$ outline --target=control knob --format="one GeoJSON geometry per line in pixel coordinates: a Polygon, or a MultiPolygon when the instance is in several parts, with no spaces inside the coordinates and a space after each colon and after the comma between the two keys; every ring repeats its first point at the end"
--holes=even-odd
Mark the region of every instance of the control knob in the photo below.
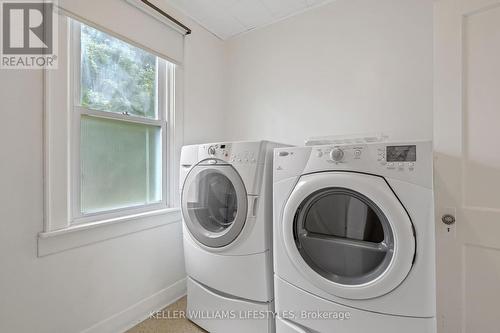
{"type": "Polygon", "coordinates": [[[210,146],[208,149],[208,154],[212,156],[214,156],[216,153],[216,148],[214,146],[210,146]]]}
{"type": "Polygon", "coordinates": [[[342,161],[342,160],[344,157],[344,152],[342,149],[338,148],[334,148],[330,153],[330,157],[333,161],[338,162],[342,161]]]}

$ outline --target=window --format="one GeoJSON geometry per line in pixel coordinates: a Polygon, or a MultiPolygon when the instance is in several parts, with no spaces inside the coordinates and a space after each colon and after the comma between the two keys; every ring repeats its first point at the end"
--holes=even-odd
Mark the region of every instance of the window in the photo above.
{"type": "Polygon", "coordinates": [[[183,133],[183,74],[184,34],[159,21],[157,17],[135,7],[124,1],[115,1],[95,12],[92,6],[77,5],[72,1],[65,1],[63,5],[70,8],[57,7],[58,68],[43,71],[44,85],[44,227],[38,238],[38,255],[43,256],[73,248],[181,221],[178,197],[179,162],[183,133]],[[128,17],[130,21],[115,20],[116,17],[128,17]],[[72,12],[78,12],[80,16],[72,18],[72,12]],[[142,22],[138,26],[129,22],[142,22]]]}
{"type": "Polygon", "coordinates": [[[70,99],[71,107],[71,189],[72,223],[83,223],[107,216],[111,217],[167,207],[167,133],[169,87],[172,83],[173,76],[169,74],[173,65],[155,55],[96,29],[71,19],[71,70],[72,82],[70,90],[74,96],[70,99]]]}

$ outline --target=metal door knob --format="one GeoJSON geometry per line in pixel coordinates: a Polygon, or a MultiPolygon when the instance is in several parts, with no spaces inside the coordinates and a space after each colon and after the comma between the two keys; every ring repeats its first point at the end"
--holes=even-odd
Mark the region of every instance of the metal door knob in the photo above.
{"type": "Polygon", "coordinates": [[[443,223],[447,225],[451,225],[455,223],[456,221],[455,217],[453,215],[449,214],[444,214],[441,219],[443,223]]]}

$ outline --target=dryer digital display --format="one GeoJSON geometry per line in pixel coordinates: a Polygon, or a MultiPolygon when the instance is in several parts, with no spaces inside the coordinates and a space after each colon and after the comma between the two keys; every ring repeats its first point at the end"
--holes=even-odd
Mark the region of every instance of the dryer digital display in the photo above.
{"type": "Polygon", "coordinates": [[[387,162],[416,162],[416,145],[406,145],[404,146],[387,146],[386,151],[386,158],[387,162]]]}

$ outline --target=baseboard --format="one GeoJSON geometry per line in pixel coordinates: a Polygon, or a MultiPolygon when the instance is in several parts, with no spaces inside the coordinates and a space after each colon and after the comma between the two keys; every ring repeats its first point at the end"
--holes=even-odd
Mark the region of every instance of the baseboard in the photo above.
{"type": "Polygon", "coordinates": [[[141,322],[149,317],[152,312],[160,310],[173,303],[186,294],[186,278],[185,278],[176,282],[170,286],[120,312],[102,321],[81,332],[84,333],[109,333],[124,332],[141,322]]]}

